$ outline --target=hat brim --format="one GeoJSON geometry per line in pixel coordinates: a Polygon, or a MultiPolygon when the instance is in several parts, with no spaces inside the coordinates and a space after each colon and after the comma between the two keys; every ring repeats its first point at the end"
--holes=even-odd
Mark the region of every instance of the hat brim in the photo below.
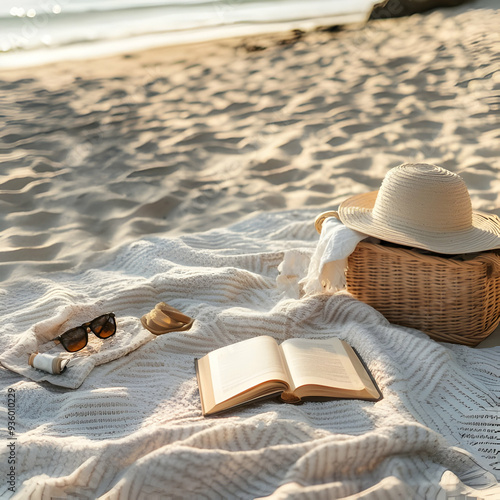
{"type": "Polygon", "coordinates": [[[500,219],[496,215],[473,211],[472,218],[472,226],[468,229],[463,231],[437,232],[426,231],[408,227],[397,221],[382,221],[373,217],[373,208],[379,191],[375,191],[353,196],[341,203],[338,209],[339,218],[345,226],[373,237],[390,242],[444,254],[457,254],[478,252],[500,248],[500,219]]]}

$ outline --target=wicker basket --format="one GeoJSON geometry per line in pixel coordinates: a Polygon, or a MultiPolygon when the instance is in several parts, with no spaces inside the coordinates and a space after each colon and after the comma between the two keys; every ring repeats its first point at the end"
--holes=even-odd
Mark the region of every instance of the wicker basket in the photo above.
{"type": "MultiPolygon", "coordinates": [[[[347,291],[355,297],[377,309],[392,323],[419,329],[435,340],[473,346],[484,340],[500,324],[500,256],[492,252],[484,252],[469,260],[431,255],[403,247],[371,243],[362,241],[348,259],[348,266],[346,274],[347,291]]],[[[316,227],[319,231],[326,214],[321,214],[316,221],[316,227]]]]}

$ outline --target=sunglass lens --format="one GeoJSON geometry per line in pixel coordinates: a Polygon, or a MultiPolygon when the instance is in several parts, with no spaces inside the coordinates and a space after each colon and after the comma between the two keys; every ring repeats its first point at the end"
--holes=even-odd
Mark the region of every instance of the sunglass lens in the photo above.
{"type": "Polygon", "coordinates": [[[60,337],[60,341],[63,346],[67,351],[71,352],[75,352],[80,350],[84,348],[87,344],[88,338],[87,333],[85,328],[81,327],[77,327],[66,332],[60,337]]]}
{"type": "Polygon", "coordinates": [[[93,332],[100,338],[107,338],[114,334],[116,330],[116,325],[114,316],[107,314],[93,320],[90,325],[93,332]]]}

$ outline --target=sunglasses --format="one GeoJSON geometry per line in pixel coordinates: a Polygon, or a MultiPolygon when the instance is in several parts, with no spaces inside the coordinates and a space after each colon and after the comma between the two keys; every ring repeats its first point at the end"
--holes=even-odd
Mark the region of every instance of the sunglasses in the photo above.
{"type": "Polygon", "coordinates": [[[84,348],[88,342],[88,333],[91,332],[101,339],[106,339],[114,335],[116,331],[116,322],[114,313],[109,313],[98,317],[89,322],[85,323],[80,326],[70,329],[52,340],[61,343],[67,352],[75,352],[84,348]]]}

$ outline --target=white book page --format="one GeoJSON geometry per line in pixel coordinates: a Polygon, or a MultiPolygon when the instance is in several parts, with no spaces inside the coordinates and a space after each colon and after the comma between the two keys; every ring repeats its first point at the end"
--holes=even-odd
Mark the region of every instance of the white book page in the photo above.
{"type": "Polygon", "coordinates": [[[341,389],[361,390],[365,387],[355,370],[341,342],[337,337],[327,339],[290,339],[282,343],[281,347],[284,353],[293,382],[294,387],[306,385],[319,385],[333,387],[341,389]]]}
{"type": "Polygon", "coordinates": [[[278,380],[287,381],[287,376],[282,363],[278,345],[272,337],[266,336],[260,336],[215,350],[208,354],[212,379],[215,402],[219,403],[235,396],[255,386],[270,380],[278,380]]]}

